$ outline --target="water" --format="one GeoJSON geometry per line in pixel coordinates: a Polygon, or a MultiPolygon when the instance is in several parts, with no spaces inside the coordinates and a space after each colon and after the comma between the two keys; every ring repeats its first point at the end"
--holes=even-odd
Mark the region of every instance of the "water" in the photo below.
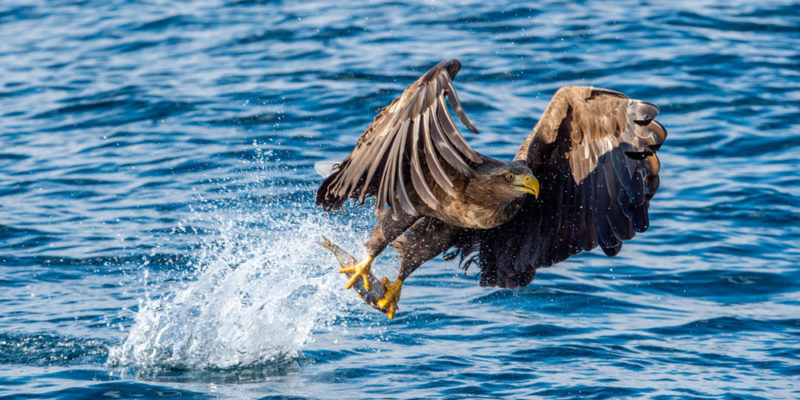
{"type": "MultiPolygon", "coordinates": [[[[800,397],[800,174],[800,13],[793,2],[552,2],[445,5],[441,3],[200,1],[186,2],[87,1],[5,1],[0,11],[0,396],[50,398],[166,397],[293,398],[658,398],[743,399],[800,397]],[[432,64],[453,56],[465,63],[456,83],[466,111],[483,134],[467,136],[473,148],[496,157],[511,157],[558,86],[588,84],[615,89],[658,104],[671,136],[661,151],[662,186],[651,207],[652,226],[610,260],[597,251],[540,271],[533,285],[514,291],[479,288],[474,270],[465,275],[454,263],[434,259],[407,280],[397,318],[390,322],[344,289],[333,258],[313,242],[323,233],[358,255],[371,223],[370,209],[356,208],[327,216],[312,206],[316,184],[315,161],[344,157],[377,111],[432,64]]],[[[377,261],[378,272],[393,276],[396,262],[389,251],[377,261]]]]}

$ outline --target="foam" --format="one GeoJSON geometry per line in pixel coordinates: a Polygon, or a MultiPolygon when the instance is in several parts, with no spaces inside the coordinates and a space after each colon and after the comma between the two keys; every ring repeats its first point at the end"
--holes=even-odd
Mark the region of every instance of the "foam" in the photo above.
{"type": "MultiPolygon", "coordinates": [[[[235,201],[220,205],[201,199],[202,210],[192,212],[194,221],[186,221],[186,225],[207,225],[213,233],[199,237],[198,250],[190,255],[195,268],[186,277],[168,285],[165,293],[149,294],[139,300],[138,310],[124,340],[109,349],[108,366],[183,369],[218,369],[245,368],[279,363],[297,357],[318,331],[328,329],[337,318],[359,301],[353,293],[343,289],[344,279],[338,272],[338,264],[332,255],[317,244],[322,234],[353,249],[353,243],[363,243],[368,230],[355,225],[365,222],[366,218],[349,218],[339,226],[329,214],[323,214],[304,201],[292,205],[274,199],[272,204],[240,204],[235,201]]],[[[256,190],[250,186],[242,189],[245,199],[256,190]]],[[[267,169],[261,160],[258,167],[267,169]]]]}
{"type": "Polygon", "coordinates": [[[355,297],[343,289],[343,278],[338,274],[334,258],[316,243],[322,233],[333,236],[341,243],[363,242],[363,238],[354,236],[348,228],[336,229],[325,216],[317,214],[295,215],[278,215],[268,210],[258,216],[242,213],[218,219],[223,225],[216,236],[203,244],[196,257],[198,267],[188,282],[176,283],[167,294],[158,298],[144,298],[139,300],[139,309],[124,341],[109,350],[109,365],[116,366],[159,367],[186,369],[217,369],[240,368],[279,362],[298,356],[301,349],[310,342],[315,330],[326,329],[345,310],[353,305],[355,297]]]}

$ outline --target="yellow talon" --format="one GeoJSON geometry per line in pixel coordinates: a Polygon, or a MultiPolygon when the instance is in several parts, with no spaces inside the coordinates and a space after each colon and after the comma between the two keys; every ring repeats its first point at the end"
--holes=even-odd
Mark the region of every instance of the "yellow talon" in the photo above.
{"type": "Polygon", "coordinates": [[[403,284],[403,280],[397,279],[394,283],[390,283],[388,278],[384,277],[382,281],[385,287],[385,294],[383,298],[377,302],[377,306],[386,313],[389,319],[393,319],[397,308],[397,304],[399,300],[403,284]]]}
{"type": "Polygon", "coordinates": [[[355,283],[360,276],[363,280],[363,286],[366,291],[371,291],[371,285],[369,280],[371,265],[373,259],[370,255],[365,260],[353,265],[341,268],[338,272],[343,273],[352,273],[352,275],[345,285],[345,289],[350,289],[355,283]]]}

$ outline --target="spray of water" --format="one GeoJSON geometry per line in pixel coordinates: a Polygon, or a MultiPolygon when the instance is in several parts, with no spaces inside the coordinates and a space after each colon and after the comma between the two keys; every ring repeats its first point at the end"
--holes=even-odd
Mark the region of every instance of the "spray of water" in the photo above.
{"type": "Polygon", "coordinates": [[[358,301],[354,295],[345,291],[333,257],[316,243],[323,234],[342,244],[363,243],[365,230],[353,226],[357,221],[339,225],[309,207],[294,207],[265,204],[255,213],[252,209],[217,207],[210,212],[195,213],[213,219],[214,233],[205,237],[193,257],[195,268],[190,277],[174,284],[165,294],[141,299],[132,325],[122,343],[109,349],[109,365],[115,367],[187,369],[225,369],[267,366],[293,359],[311,339],[315,331],[328,329],[342,312],[353,307],[358,301]]]}

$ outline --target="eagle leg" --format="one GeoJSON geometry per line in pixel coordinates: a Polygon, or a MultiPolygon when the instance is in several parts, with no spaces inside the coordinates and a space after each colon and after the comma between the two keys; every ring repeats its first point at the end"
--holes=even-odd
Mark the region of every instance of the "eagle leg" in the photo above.
{"type": "Polygon", "coordinates": [[[344,265],[339,271],[348,275],[349,279],[345,286],[346,289],[351,289],[360,277],[362,279],[364,289],[368,292],[372,291],[372,286],[370,281],[371,273],[371,265],[374,258],[384,250],[387,245],[416,221],[420,217],[406,214],[393,215],[391,211],[385,210],[375,212],[378,222],[371,232],[371,236],[365,245],[367,252],[367,257],[363,260],[355,264],[344,265]]]}
{"type": "Polygon", "coordinates": [[[401,259],[401,263],[396,280],[392,283],[386,276],[381,280],[385,290],[383,298],[377,301],[377,306],[381,311],[385,312],[390,319],[394,317],[404,282],[419,266],[441,253],[451,246],[458,229],[439,220],[429,217],[425,217],[418,220],[400,236],[391,243],[401,259]]]}
{"type": "MultiPolygon", "coordinates": [[[[386,314],[392,320],[398,308],[398,304],[404,282],[420,265],[441,253],[451,246],[460,228],[445,223],[430,217],[425,217],[412,223],[410,227],[398,237],[394,233],[400,229],[380,230],[385,225],[380,223],[373,231],[373,236],[366,246],[369,254],[378,253],[386,247],[383,243],[386,237],[397,237],[391,243],[400,257],[401,261],[397,277],[393,283],[385,276],[380,282],[371,272],[365,261],[359,263],[356,258],[323,236],[320,244],[334,254],[341,265],[340,271],[348,275],[348,283],[365,302],[382,312],[386,314]],[[356,275],[360,269],[362,275],[356,275]],[[370,289],[365,288],[368,284],[370,289]]],[[[373,257],[369,256],[365,260],[371,261],[373,257]]]]}
{"type": "Polygon", "coordinates": [[[394,317],[402,288],[403,281],[398,279],[392,284],[386,276],[379,282],[367,268],[362,276],[364,285],[355,273],[359,270],[359,264],[353,256],[325,237],[323,236],[319,244],[330,251],[336,256],[342,267],[339,271],[347,274],[350,279],[348,283],[352,283],[355,291],[366,303],[383,312],[391,319],[394,317]],[[370,288],[367,289],[367,281],[370,288]]]}
{"type": "MultiPolygon", "coordinates": [[[[385,286],[373,275],[368,270],[362,276],[367,280],[362,280],[354,279],[352,287],[359,296],[368,304],[379,310],[380,310],[376,303],[385,296],[385,286]],[[369,281],[370,290],[367,290],[364,284],[365,281],[369,281]]],[[[351,270],[355,271],[355,268],[351,268],[358,264],[357,259],[334,243],[327,238],[323,236],[319,244],[334,254],[342,267],[340,271],[344,270],[348,277],[352,277],[351,273],[347,272],[351,270]]]]}

